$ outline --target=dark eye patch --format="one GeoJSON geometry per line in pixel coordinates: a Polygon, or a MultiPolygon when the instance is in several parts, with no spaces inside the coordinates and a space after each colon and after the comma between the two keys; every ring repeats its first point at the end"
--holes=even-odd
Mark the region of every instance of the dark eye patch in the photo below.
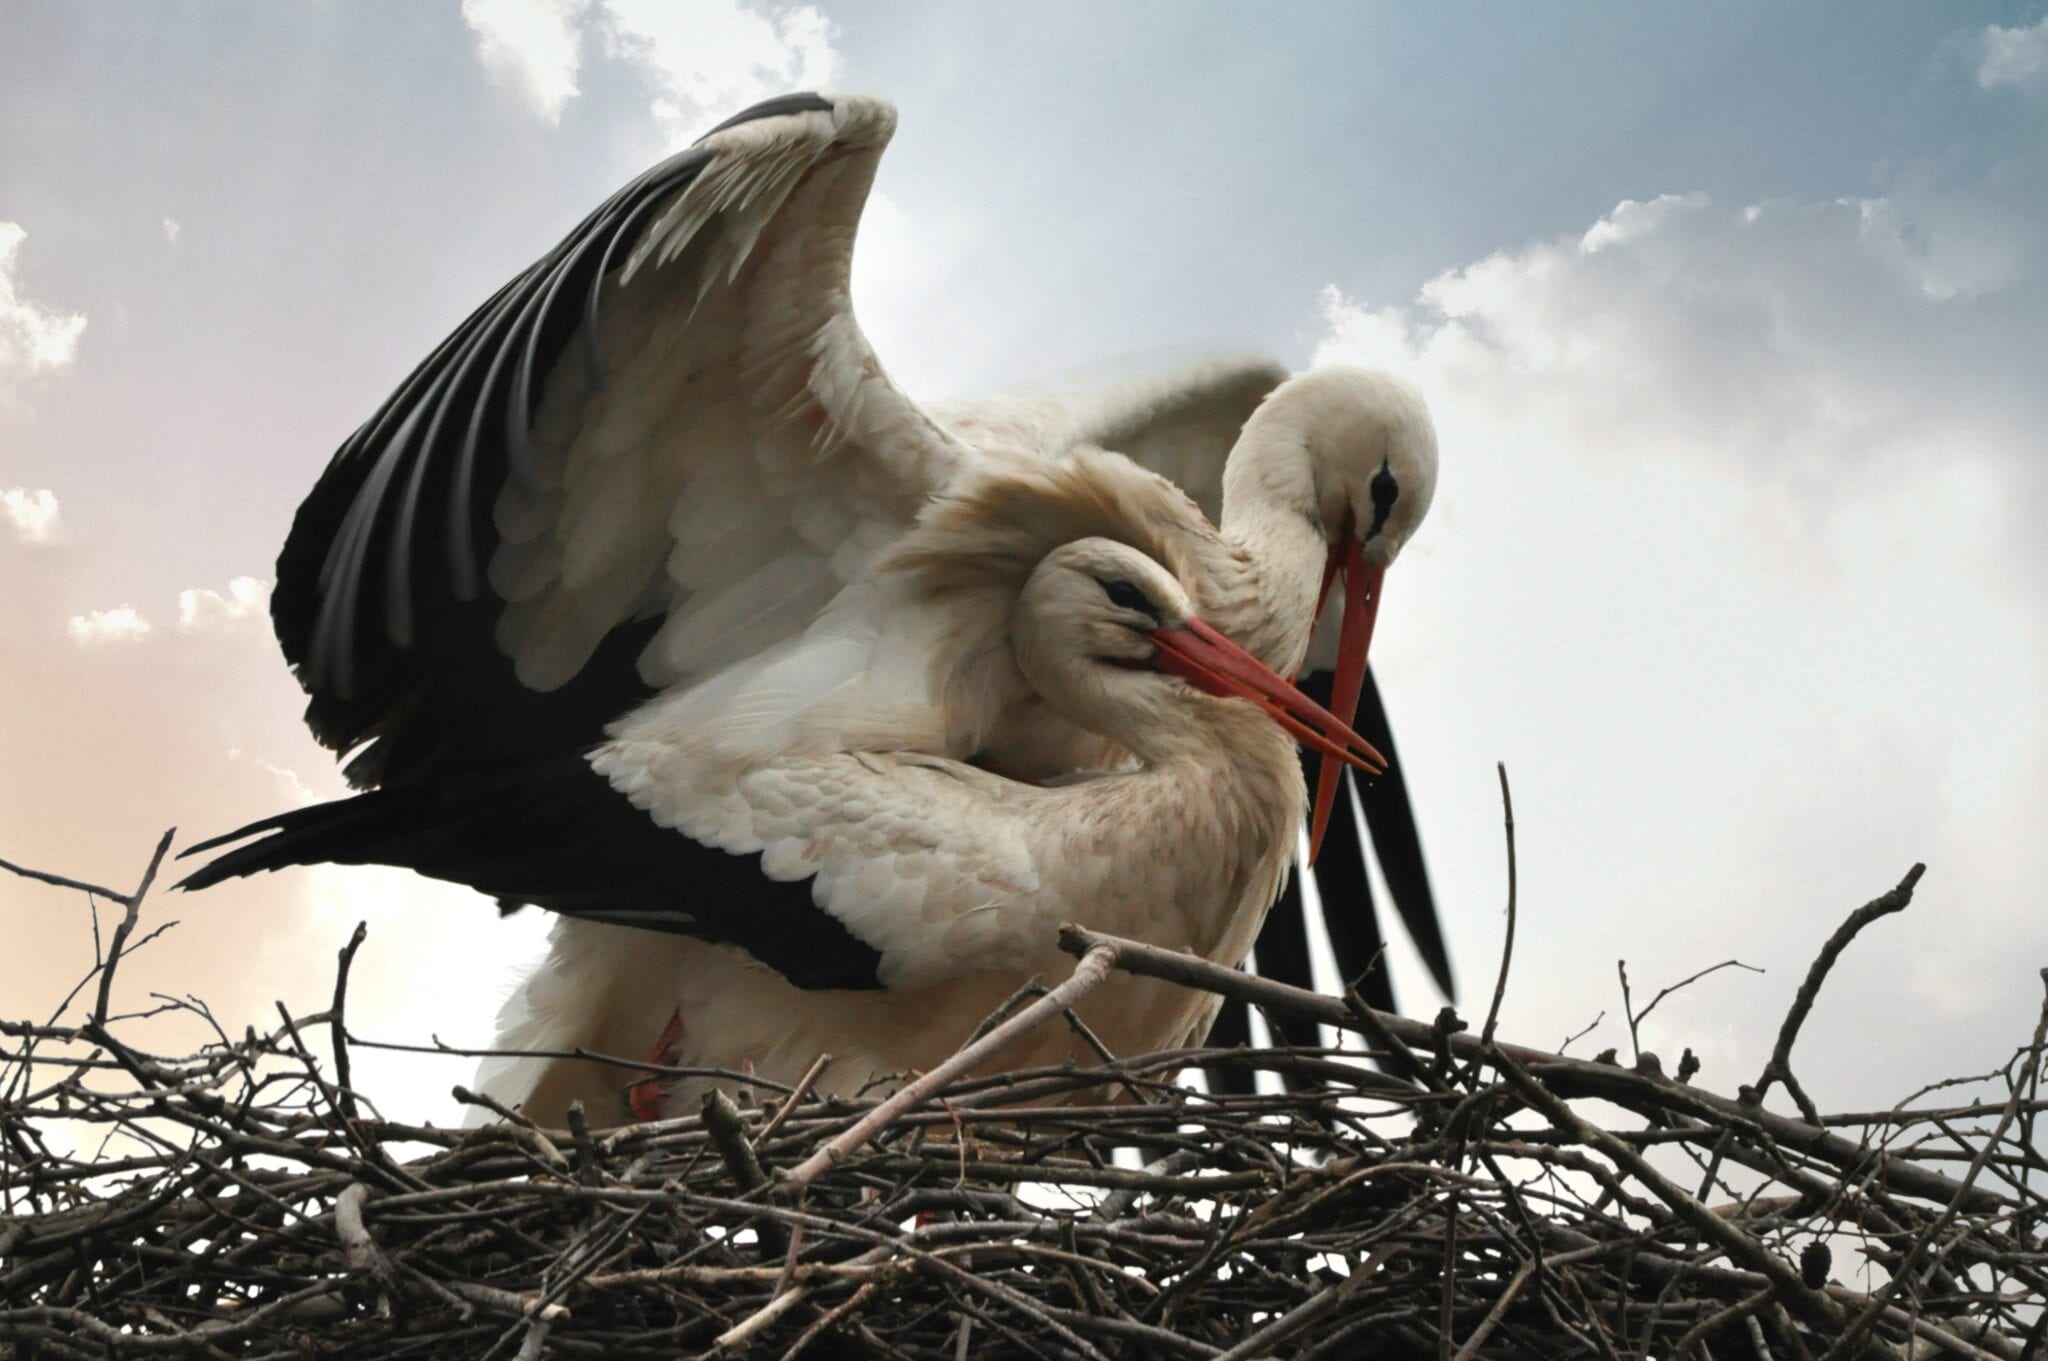
{"type": "Polygon", "coordinates": [[[1117,579],[1100,582],[1110,602],[1119,608],[1132,610],[1143,613],[1156,621],[1161,617],[1158,608],[1141,589],[1128,580],[1117,579]]]}
{"type": "Polygon", "coordinates": [[[1399,484],[1384,462],[1372,479],[1369,489],[1374,508],[1374,515],[1371,525],[1363,537],[1369,540],[1383,528],[1399,495],[1399,484]]]}

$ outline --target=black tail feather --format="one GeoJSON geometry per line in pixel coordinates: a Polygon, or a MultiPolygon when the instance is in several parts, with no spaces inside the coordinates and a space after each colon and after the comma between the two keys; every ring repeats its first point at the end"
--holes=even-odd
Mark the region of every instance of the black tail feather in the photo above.
{"type": "Polygon", "coordinates": [[[289,867],[325,863],[392,863],[368,848],[380,845],[383,826],[403,816],[387,792],[380,790],[341,800],[283,812],[197,843],[180,852],[180,860],[241,842],[193,872],[174,886],[179,891],[199,891],[230,879],[289,867]]]}
{"type": "MultiPolygon", "coordinates": [[[[1456,984],[1419,839],[1419,832],[1388,718],[1374,677],[1367,671],[1355,729],[1380,749],[1389,762],[1389,772],[1361,789],[1347,771],[1346,782],[1361,805],[1374,850],[1395,909],[1442,995],[1455,1002],[1456,984]]],[[[1372,949],[1379,949],[1380,933],[1375,929],[1372,949]]]]}
{"type": "MultiPolygon", "coordinates": [[[[1440,990],[1454,1001],[1455,983],[1402,771],[1377,683],[1368,669],[1353,727],[1388,757],[1388,772],[1363,788],[1346,770],[1319,858],[1314,870],[1324,927],[1341,979],[1357,986],[1365,1003],[1384,1012],[1399,1009],[1382,953],[1386,940],[1366,869],[1365,853],[1358,829],[1362,819],[1395,909],[1440,990]]],[[[1314,988],[1307,922],[1297,866],[1268,917],[1255,946],[1256,967],[1262,976],[1303,988],[1314,988]]],[[[1251,1043],[1248,1009],[1242,1003],[1226,1002],[1209,1039],[1216,1046],[1251,1043]]],[[[1315,1023],[1268,1014],[1275,1044],[1316,1045],[1321,1042],[1315,1023]]],[[[1207,1073],[1213,1089],[1249,1093],[1250,1071],[1218,1066],[1207,1073]]],[[[1301,688],[1319,703],[1329,703],[1332,677],[1325,671],[1304,679],[1301,688]]],[[[1317,758],[1304,754],[1305,775],[1313,788],[1317,758]]]]}
{"type": "Polygon", "coordinates": [[[393,785],[334,802],[280,814],[195,847],[186,854],[242,842],[186,878],[178,887],[199,890],[231,878],[292,866],[325,863],[390,865],[471,887],[508,905],[529,904],[571,916],[739,945],[802,988],[878,988],[879,953],[815,904],[810,881],[781,882],[762,874],[757,856],[728,854],[656,824],[579,757],[566,757],[512,771],[418,785],[393,785]]]}

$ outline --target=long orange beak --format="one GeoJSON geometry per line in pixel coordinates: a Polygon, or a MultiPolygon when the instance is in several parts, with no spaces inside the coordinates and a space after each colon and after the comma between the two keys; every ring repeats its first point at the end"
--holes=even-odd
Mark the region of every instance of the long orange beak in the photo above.
{"type": "Polygon", "coordinates": [[[1159,649],[1153,664],[1160,669],[1179,676],[1211,695],[1248,699],[1303,744],[1327,757],[1322,768],[1334,772],[1340,762],[1377,774],[1386,768],[1385,758],[1338,717],[1309,698],[1249,653],[1200,619],[1190,619],[1183,625],[1158,629],[1149,634],[1159,649]]]}
{"type": "MultiPolygon", "coordinates": [[[[1346,726],[1355,715],[1367,665],[1367,657],[1380,602],[1385,568],[1366,565],[1361,544],[1347,523],[1332,551],[1326,568],[1315,617],[1319,619],[1334,578],[1341,569],[1346,588],[1339,644],[1339,656],[1332,689],[1332,705],[1346,726]]],[[[1334,804],[1340,771],[1334,761],[1321,764],[1312,806],[1310,864],[1318,857],[1334,804]]]]}

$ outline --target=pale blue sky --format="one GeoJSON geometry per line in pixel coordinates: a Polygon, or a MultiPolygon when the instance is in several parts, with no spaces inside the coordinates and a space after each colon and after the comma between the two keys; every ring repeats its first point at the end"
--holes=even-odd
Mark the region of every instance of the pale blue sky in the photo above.
{"type": "MultiPolygon", "coordinates": [[[[1735,952],[1772,970],[1658,1014],[1728,1079],[1751,1076],[1797,972],[1836,917],[1928,858],[1923,904],[1846,964],[1806,1043],[1843,1054],[1905,1004],[1923,1019],[1893,1060],[1846,1058],[1836,1093],[1872,1097],[2018,1041],[2048,955],[2046,770],[2048,430],[2048,22],[2043,5],[911,5],[823,1],[810,28],[792,6],[565,0],[577,93],[550,108],[514,69],[488,66],[458,3],[153,6],[0,2],[0,219],[25,233],[0,262],[0,490],[1,526],[0,854],[116,881],[168,821],[210,833],[339,783],[296,723],[297,693],[255,617],[236,617],[230,579],[265,576],[293,509],[336,443],[463,314],[671,141],[822,61],[835,88],[887,95],[902,111],[857,269],[857,300],[883,359],[919,395],[969,393],[1136,351],[1226,347],[1397,364],[1429,389],[1444,436],[1444,496],[1390,591],[1379,654],[1465,981],[1491,977],[1501,882],[1490,762],[1506,758],[1522,792],[1526,941],[1508,1014],[1540,1043],[1611,1007],[1613,957],[1662,982],[1735,952]],[[711,43],[608,51],[662,25],[740,43],[739,80],[686,69],[711,43]],[[61,361],[35,366],[10,335],[86,317],[61,361]],[[125,605],[152,630],[124,641],[103,615],[125,605]],[[59,503],[61,528],[32,537],[26,507],[59,503]]],[[[533,940],[471,901],[354,874],[278,879],[180,904],[192,989],[252,1005],[320,983],[338,931],[370,914],[365,993],[389,1023],[487,1031],[503,965],[533,940]],[[436,950],[470,959],[463,989],[437,987],[436,950]]],[[[0,883],[0,905],[50,959],[80,940],[43,892],[0,883]]]]}
{"type": "MultiPolygon", "coordinates": [[[[1986,98],[1968,76],[1967,37],[1991,22],[2021,23],[2037,5],[1889,5],[1843,16],[1820,6],[1261,6],[1078,3],[1027,7],[835,5],[840,86],[888,92],[905,119],[882,188],[915,212],[946,205],[974,215],[954,325],[980,327],[974,306],[1027,279],[1033,308],[941,381],[969,388],[1152,345],[1255,344],[1299,362],[1311,346],[1302,303],[1327,282],[1374,302],[1397,302],[1438,271],[1590,222],[1622,199],[1701,190],[1721,201],[1820,199],[1979,179],[2040,127],[2039,99],[1986,98]]],[[[55,387],[40,400],[40,429],[10,461],[10,478],[46,480],[84,447],[125,450],[164,508],[195,514],[226,505],[255,517],[248,533],[180,547],[201,576],[241,571],[302,477],[268,473],[307,430],[338,437],[447,326],[663,145],[644,115],[644,72],[603,58],[585,63],[582,94],[550,129],[485,74],[455,5],[379,4],[276,6],[9,5],[0,57],[0,188],[6,213],[32,233],[20,277],[53,304],[97,319],[87,357],[119,390],[55,387]],[[174,261],[159,228],[167,216],[183,229],[174,261]]],[[[123,533],[147,532],[144,519],[73,493],[123,533]]]]}

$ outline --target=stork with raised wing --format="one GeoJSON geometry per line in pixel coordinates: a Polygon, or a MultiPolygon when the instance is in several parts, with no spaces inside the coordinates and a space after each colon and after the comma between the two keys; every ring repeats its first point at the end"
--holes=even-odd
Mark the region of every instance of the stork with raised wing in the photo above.
{"type": "MultiPolygon", "coordinates": [[[[687,711],[734,771],[768,772],[797,749],[951,760],[1015,781],[1057,781],[1141,754],[1028,674],[1010,631],[1023,587],[985,595],[981,612],[908,607],[896,559],[923,510],[1052,472],[1075,479],[1066,501],[1119,508],[1093,517],[1164,565],[1216,628],[1283,675],[1298,667],[1333,577],[1345,585],[1339,691],[1362,675],[1380,577],[1428,509],[1436,455],[1426,411],[1406,385],[1382,375],[1326,370],[1274,386],[1269,366],[1230,366],[1049,411],[1012,402],[926,413],[892,384],[853,320],[847,289],[855,228],[895,114],[877,99],[794,95],[756,106],[627,186],[457,328],[340,449],[299,513],[281,556],[271,611],[283,649],[311,696],[306,718],[365,794],[257,822],[187,884],[316,861],[396,864],[605,927],[620,969],[600,983],[616,993],[645,987],[646,929],[738,948],[775,984],[843,995],[891,983],[891,926],[858,908],[860,885],[888,875],[887,856],[830,884],[786,839],[751,848],[677,812],[673,800],[711,777],[687,758],[637,768],[619,753],[664,719],[687,711]],[[1116,445],[1143,461],[1221,467],[1221,532],[1183,495],[1091,445],[1116,445]],[[1243,427],[1226,462],[1208,452],[1232,419],[1243,427]]],[[[1027,495],[1042,517],[927,515],[921,535],[946,538],[951,562],[1040,560],[1076,538],[1105,535],[1027,495]]]]}
{"type": "MultiPolygon", "coordinates": [[[[872,950],[873,990],[804,990],[758,966],[738,947],[570,920],[558,927],[549,959],[516,996],[500,1042],[511,1050],[636,1054],[658,1033],[660,1062],[796,1081],[817,1054],[835,1056],[820,1090],[853,1093],[879,1078],[936,1065],[1025,980],[1063,969],[1056,928],[1074,919],[1228,962],[1242,958],[1284,878],[1306,797],[1290,734],[1329,759],[1377,771],[1383,763],[1357,734],[1201,619],[1170,561],[1189,571],[1188,556],[1150,511],[1165,489],[1120,461],[1097,455],[1007,475],[979,477],[938,503],[861,588],[863,609],[826,613],[803,635],[706,684],[650,703],[617,723],[590,763],[637,808],[675,833],[732,855],[758,856],[768,878],[809,888],[792,910],[829,913],[872,950]],[[955,759],[884,745],[902,710],[925,711],[950,689],[979,687],[1014,668],[1044,711],[1129,755],[1113,769],[1073,772],[1051,786],[1021,782],[955,759]],[[991,667],[989,621],[1004,635],[991,667]]],[[[1137,980],[1081,1015],[1114,1052],[1148,1052],[1208,1030],[1211,997],[1137,980]]],[[[587,1061],[521,1058],[485,1073],[486,1088],[552,1122],[577,1098],[600,1116],[618,1111],[619,1076],[587,1061]]],[[[1017,1066],[1091,1057],[1064,1026],[1028,1037],[998,1061],[1017,1066]]],[[[635,1089],[642,1117],[693,1107],[699,1083],[679,1083],[658,1101],[635,1089]]],[[[769,900],[716,907],[774,916],[769,900]]]]}

